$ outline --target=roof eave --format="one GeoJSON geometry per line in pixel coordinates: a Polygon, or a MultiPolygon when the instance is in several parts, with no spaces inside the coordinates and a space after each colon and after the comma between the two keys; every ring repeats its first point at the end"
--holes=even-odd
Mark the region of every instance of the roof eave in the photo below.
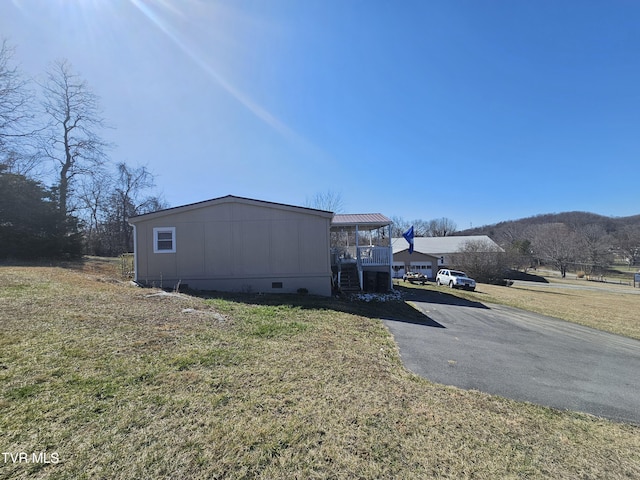
{"type": "Polygon", "coordinates": [[[310,208],[268,201],[230,195],[225,196],[194,203],[170,208],[131,217],[127,219],[128,223],[132,225],[139,222],[149,220],[171,214],[180,213],[213,205],[234,202],[273,207],[302,212],[306,212],[310,214],[316,215],[330,219],[333,218],[334,213],[329,211],[310,208]]]}
{"type": "Polygon", "coordinates": [[[331,223],[331,228],[338,227],[363,227],[361,226],[376,228],[382,228],[391,225],[391,223],[366,222],[349,222],[347,223],[331,223]]]}

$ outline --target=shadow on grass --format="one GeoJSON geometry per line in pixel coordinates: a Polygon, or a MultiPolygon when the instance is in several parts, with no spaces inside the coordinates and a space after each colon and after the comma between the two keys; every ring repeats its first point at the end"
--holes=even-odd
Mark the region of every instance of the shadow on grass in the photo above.
{"type": "Polygon", "coordinates": [[[342,297],[323,297],[311,295],[279,294],[247,294],[218,292],[191,291],[187,294],[197,297],[207,299],[218,299],[250,305],[274,306],[285,305],[304,309],[321,310],[328,310],[360,316],[372,319],[391,320],[438,328],[445,328],[445,327],[410,305],[406,301],[411,299],[380,301],[367,301],[342,297]]]}
{"type": "Polygon", "coordinates": [[[5,267],[57,267],[61,268],[81,270],[86,261],[83,257],[76,257],[78,258],[68,259],[53,258],[49,259],[43,258],[33,259],[11,258],[4,258],[0,259],[0,266],[5,267]]]}
{"type": "Polygon", "coordinates": [[[94,270],[98,270],[112,268],[118,266],[121,261],[119,257],[102,257],[76,256],[78,257],[61,258],[17,259],[19,258],[0,259],[0,266],[7,267],[50,267],[61,268],[71,270],[83,271],[87,269],[94,270]]]}
{"type": "Polygon", "coordinates": [[[575,297],[576,295],[572,293],[554,291],[550,291],[543,289],[536,289],[536,290],[520,286],[518,286],[519,289],[524,291],[531,292],[538,294],[554,295],[557,296],[575,297]]]}
{"type": "Polygon", "coordinates": [[[532,274],[531,273],[523,272],[516,270],[509,270],[506,276],[508,278],[511,280],[517,280],[534,282],[543,283],[549,283],[547,279],[541,276],[532,274]]]}

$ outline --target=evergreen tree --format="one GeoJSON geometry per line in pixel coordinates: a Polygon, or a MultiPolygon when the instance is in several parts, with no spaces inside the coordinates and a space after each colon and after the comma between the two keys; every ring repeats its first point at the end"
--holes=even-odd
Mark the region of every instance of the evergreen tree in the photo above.
{"type": "Polygon", "coordinates": [[[38,182],[19,174],[7,173],[6,166],[0,165],[0,258],[16,258],[25,259],[69,257],[79,255],[81,250],[81,240],[76,219],[69,216],[61,216],[54,198],[54,193],[38,182]]]}

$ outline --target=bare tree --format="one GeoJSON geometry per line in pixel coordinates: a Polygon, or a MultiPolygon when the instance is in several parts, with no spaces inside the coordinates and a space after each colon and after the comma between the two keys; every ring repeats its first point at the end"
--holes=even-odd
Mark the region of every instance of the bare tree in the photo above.
{"type": "Polygon", "coordinates": [[[123,162],[116,164],[116,173],[108,172],[85,179],[78,187],[77,195],[82,207],[80,211],[83,219],[86,252],[91,254],[102,255],[115,255],[130,251],[133,247],[132,236],[132,228],[128,223],[129,217],[166,208],[168,204],[158,195],[154,195],[151,191],[155,185],[153,174],[145,166],[131,167],[123,162]]]}
{"type": "Polygon", "coordinates": [[[106,156],[105,151],[108,146],[99,136],[99,130],[106,126],[101,114],[98,97],[91,92],[86,82],[73,72],[71,66],[66,60],[55,62],[47,73],[46,81],[41,85],[44,97],[43,106],[48,123],[43,138],[42,148],[45,156],[51,160],[56,167],[58,178],[57,190],[59,211],[66,215],[70,210],[69,200],[72,194],[73,181],[75,177],[92,174],[105,163],[106,156]]]}
{"type": "Polygon", "coordinates": [[[31,104],[32,95],[29,89],[29,83],[18,69],[10,63],[14,53],[14,48],[8,44],[8,40],[4,39],[0,45],[0,163],[6,166],[8,171],[18,174],[25,175],[34,169],[36,163],[34,154],[29,150],[28,140],[34,136],[34,130],[32,124],[33,116],[31,104]]]}
{"type": "Polygon", "coordinates": [[[402,217],[395,215],[390,218],[392,222],[392,231],[391,236],[394,238],[398,238],[402,236],[402,234],[410,228],[411,224],[402,217]]]}
{"type": "Polygon", "coordinates": [[[598,274],[602,274],[607,267],[613,262],[611,247],[613,241],[602,225],[596,224],[591,224],[580,227],[577,231],[579,254],[580,260],[583,264],[584,271],[587,275],[598,274]]]}
{"type": "Polygon", "coordinates": [[[421,219],[415,219],[409,222],[400,216],[392,216],[391,219],[393,223],[392,233],[392,237],[398,238],[412,226],[414,227],[414,237],[423,237],[430,236],[429,222],[421,219]]]}
{"type": "Polygon", "coordinates": [[[329,211],[335,213],[343,213],[345,210],[345,203],[341,193],[331,190],[326,190],[328,191],[315,193],[311,198],[308,197],[305,202],[306,207],[329,211]]]}
{"type": "Polygon", "coordinates": [[[421,219],[415,219],[409,222],[400,216],[392,216],[391,219],[393,223],[392,237],[401,237],[412,225],[414,228],[414,237],[427,237],[446,236],[455,232],[457,228],[455,222],[447,218],[443,218],[429,221],[421,219]]]}
{"type": "Polygon", "coordinates": [[[158,196],[149,195],[148,191],[155,186],[154,177],[145,166],[131,167],[122,162],[117,165],[117,174],[112,192],[108,199],[106,217],[105,234],[108,239],[110,255],[131,251],[133,247],[132,228],[128,223],[128,218],[137,215],[152,212],[166,207],[165,202],[158,196]]]}
{"type": "Polygon", "coordinates": [[[435,237],[444,237],[452,234],[457,231],[457,227],[456,223],[452,220],[448,218],[442,217],[442,218],[431,220],[429,222],[429,227],[428,231],[430,236],[435,237]]]}
{"type": "Polygon", "coordinates": [[[504,251],[498,246],[493,243],[486,240],[475,240],[471,241],[467,241],[454,256],[455,265],[477,280],[481,282],[498,284],[503,282],[508,265],[508,258],[504,251]]]}
{"type": "Polygon", "coordinates": [[[615,233],[615,243],[620,253],[627,263],[629,267],[635,266],[640,259],[640,226],[636,225],[626,225],[615,233]]]}
{"type": "Polygon", "coordinates": [[[575,232],[569,229],[566,225],[559,223],[545,224],[535,227],[535,235],[532,242],[534,254],[539,260],[545,263],[549,263],[557,268],[560,272],[562,277],[564,278],[570,265],[575,264],[579,254],[579,239],[575,232]]]}
{"type": "Polygon", "coordinates": [[[430,222],[425,220],[420,219],[416,219],[411,222],[414,227],[414,235],[417,237],[425,237],[430,236],[430,222]]]}
{"type": "Polygon", "coordinates": [[[519,270],[521,269],[525,271],[533,265],[532,245],[530,240],[526,239],[516,239],[504,246],[508,259],[508,263],[513,267],[519,270]]]}
{"type": "Polygon", "coordinates": [[[113,189],[113,182],[110,176],[105,173],[101,172],[85,179],[80,185],[78,189],[77,196],[80,203],[80,213],[84,221],[85,248],[89,254],[101,255],[105,254],[104,249],[104,229],[107,211],[107,202],[113,189]]]}

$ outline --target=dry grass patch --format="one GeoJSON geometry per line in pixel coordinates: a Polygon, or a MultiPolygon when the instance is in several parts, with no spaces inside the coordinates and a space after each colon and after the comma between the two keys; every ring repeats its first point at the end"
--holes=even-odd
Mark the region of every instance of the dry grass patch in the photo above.
{"type": "Polygon", "coordinates": [[[636,339],[640,339],[640,299],[640,295],[631,287],[620,285],[581,281],[575,281],[552,279],[551,283],[537,285],[530,283],[525,286],[517,285],[506,287],[479,283],[475,292],[453,290],[447,287],[438,287],[433,284],[419,286],[402,283],[401,287],[407,289],[425,289],[429,291],[438,290],[475,302],[502,304],[534,312],[636,339]]]}
{"type": "Polygon", "coordinates": [[[629,292],[629,288],[625,287],[612,288],[604,285],[590,289],[555,287],[553,282],[547,286],[537,286],[533,285],[508,287],[480,284],[474,299],[478,301],[500,303],[551,316],[598,329],[634,338],[640,339],[640,295],[629,292]]]}
{"type": "Polygon", "coordinates": [[[133,288],[100,272],[88,271],[86,265],[81,268],[0,267],[0,446],[3,452],[57,452],[61,460],[56,464],[0,462],[0,478],[193,478],[635,478],[640,477],[640,431],[635,427],[429,383],[405,371],[391,337],[377,317],[415,315],[405,304],[364,304],[310,297],[221,296],[207,299],[178,295],[148,296],[156,291],[133,288]]]}

